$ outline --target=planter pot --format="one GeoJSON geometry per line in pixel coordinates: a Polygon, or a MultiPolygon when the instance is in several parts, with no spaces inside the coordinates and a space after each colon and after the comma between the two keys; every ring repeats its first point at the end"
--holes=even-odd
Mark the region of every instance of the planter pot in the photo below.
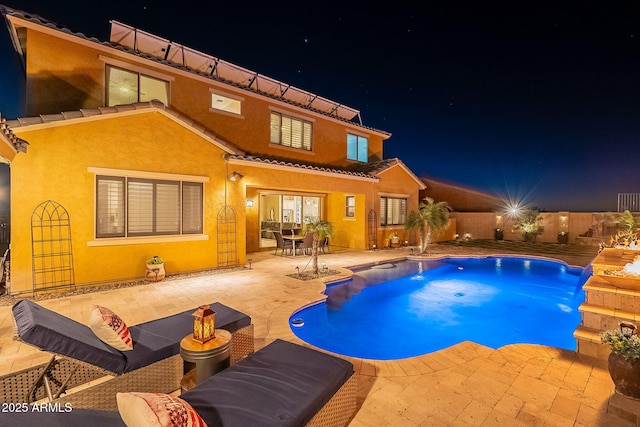
{"type": "Polygon", "coordinates": [[[615,391],[630,398],[640,399],[640,359],[631,359],[627,360],[616,353],[612,352],[609,357],[608,362],[608,367],[610,375],[615,385],[615,391]]]}
{"type": "Polygon", "coordinates": [[[501,230],[495,230],[494,232],[494,236],[495,240],[503,240],[504,236],[504,232],[501,230]]]}
{"type": "Polygon", "coordinates": [[[560,234],[560,232],[557,236],[557,240],[559,244],[568,244],[569,236],[569,234],[568,233],[560,234]]]}
{"type": "Polygon", "coordinates": [[[537,235],[536,233],[526,233],[525,231],[524,236],[524,241],[526,242],[533,243],[536,241],[537,235]]]}
{"type": "Polygon", "coordinates": [[[164,263],[160,264],[146,264],[146,273],[145,278],[149,281],[160,281],[165,278],[165,274],[164,263]]]}

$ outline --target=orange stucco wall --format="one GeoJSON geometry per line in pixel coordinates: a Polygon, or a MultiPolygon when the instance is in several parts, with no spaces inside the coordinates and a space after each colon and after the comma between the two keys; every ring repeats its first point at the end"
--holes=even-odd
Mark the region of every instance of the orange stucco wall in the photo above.
{"type": "Polygon", "coordinates": [[[338,166],[347,166],[357,163],[346,159],[346,145],[347,133],[351,132],[368,137],[370,161],[383,159],[383,134],[352,123],[345,122],[245,90],[152,61],[146,60],[100,45],[94,45],[87,42],[79,43],[29,29],[27,39],[27,115],[52,114],[86,108],[98,108],[105,104],[105,63],[111,58],[131,65],[131,69],[141,72],[156,73],[166,76],[170,83],[170,107],[189,117],[214,132],[217,136],[249,153],[297,160],[308,163],[331,164],[338,166]],[[287,148],[270,143],[270,108],[312,122],[314,128],[312,140],[313,151],[287,148]],[[210,111],[211,97],[210,89],[242,99],[242,116],[210,111]]]}
{"type": "MultiPolygon", "coordinates": [[[[142,277],[145,272],[145,261],[155,255],[163,257],[168,274],[217,267],[216,215],[224,205],[226,166],[222,150],[203,138],[158,112],[151,111],[141,114],[123,115],[73,124],[61,122],[56,126],[47,126],[26,131],[19,128],[15,133],[30,142],[28,153],[17,156],[12,164],[11,209],[12,223],[11,292],[31,290],[32,283],[31,216],[36,206],[47,200],[52,200],[62,205],[70,216],[75,283],[82,284],[142,277]],[[208,182],[204,182],[204,235],[188,236],[182,240],[169,237],[118,240],[109,245],[101,246],[109,239],[94,239],[95,219],[95,176],[87,167],[108,168],[131,171],[132,177],[138,172],[147,172],[208,177],[208,182]]],[[[230,189],[227,203],[235,208],[239,224],[244,224],[244,195],[230,189]]],[[[245,244],[244,227],[239,227],[237,240],[239,264],[245,263],[245,244]]]]}
{"type": "Polygon", "coordinates": [[[241,173],[244,177],[240,183],[244,188],[247,200],[252,200],[255,206],[246,208],[247,227],[246,231],[247,239],[247,248],[248,252],[260,250],[259,193],[264,192],[302,193],[306,195],[316,195],[323,198],[322,216],[332,223],[336,233],[331,239],[331,245],[352,248],[366,248],[366,196],[364,192],[368,189],[373,189],[374,180],[364,180],[357,178],[332,174],[311,174],[303,169],[293,169],[262,167],[248,163],[236,164],[231,163],[230,168],[241,173]],[[356,197],[356,216],[352,218],[345,218],[345,204],[347,195],[352,195],[356,197]]]}

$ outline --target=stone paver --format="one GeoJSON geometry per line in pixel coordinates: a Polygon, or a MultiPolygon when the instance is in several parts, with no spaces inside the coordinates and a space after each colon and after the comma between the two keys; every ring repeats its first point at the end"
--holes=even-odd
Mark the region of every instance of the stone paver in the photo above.
{"type": "MultiPolygon", "coordinates": [[[[449,348],[418,357],[396,361],[376,361],[347,358],[354,363],[358,378],[358,410],[350,426],[529,426],[533,425],[556,426],[619,426],[620,420],[605,413],[614,388],[603,363],[582,358],[573,352],[535,345],[511,345],[495,350],[468,341],[449,348]]],[[[288,327],[288,319],[298,309],[322,298],[323,284],[318,281],[302,281],[285,276],[306,264],[308,257],[275,257],[272,252],[251,253],[252,269],[221,274],[169,280],[132,287],[39,301],[44,306],[86,324],[92,304],[101,304],[120,314],[130,325],[186,310],[208,302],[219,301],[251,316],[256,328],[255,347],[260,348],[275,339],[280,338],[303,344],[288,327]]],[[[12,340],[13,324],[9,305],[0,306],[0,375],[46,362],[48,356],[36,349],[12,340]]],[[[339,251],[320,256],[330,269],[338,269],[410,255],[409,249],[373,251],[339,251]]],[[[450,254],[473,255],[496,253],[495,249],[456,245],[433,245],[430,256],[450,254]]],[[[566,261],[572,265],[586,265],[592,258],[589,253],[582,255],[572,251],[566,261]]],[[[553,256],[562,259],[562,253],[553,256]]],[[[343,277],[350,272],[343,270],[343,277]]]]}

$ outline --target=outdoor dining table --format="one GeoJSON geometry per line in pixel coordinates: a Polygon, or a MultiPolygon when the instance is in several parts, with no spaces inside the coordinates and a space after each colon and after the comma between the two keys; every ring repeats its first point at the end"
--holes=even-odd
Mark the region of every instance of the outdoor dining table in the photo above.
{"type": "Polygon", "coordinates": [[[291,240],[292,242],[293,250],[293,255],[295,258],[296,254],[296,242],[299,242],[304,240],[306,236],[294,235],[286,235],[282,235],[283,240],[291,240]]]}

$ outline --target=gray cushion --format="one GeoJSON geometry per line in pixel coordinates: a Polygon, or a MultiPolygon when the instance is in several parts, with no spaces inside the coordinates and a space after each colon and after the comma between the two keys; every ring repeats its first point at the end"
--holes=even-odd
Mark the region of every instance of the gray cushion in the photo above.
{"type": "Polygon", "coordinates": [[[348,361],[308,348],[282,340],[277,340],[200,384],[180,397],[192,405],[210,427],[215,426],[301,426],[307,424],[353,374],[353,365],[348,361]]]}
{"type": "MultiPolygon", "coordinates": [[[[23,300],[13,305],[13,313],[18,330],[18,334],[22,340],[43,350],[74,358],[97,366],[114,373],[120,374],[128,372],[178,354],[180,340],[193,331],[193,309],[181,313],[129,327],[134,344],[133,351],[121,352],[100,341],[89,327],[45,308],[32,301],[23,300]]],[[[240,312],[218,303],[214,303],[210,306],[216,313],[216,327],[233,332],[251,323],[251,318],[240,312]]]]}

